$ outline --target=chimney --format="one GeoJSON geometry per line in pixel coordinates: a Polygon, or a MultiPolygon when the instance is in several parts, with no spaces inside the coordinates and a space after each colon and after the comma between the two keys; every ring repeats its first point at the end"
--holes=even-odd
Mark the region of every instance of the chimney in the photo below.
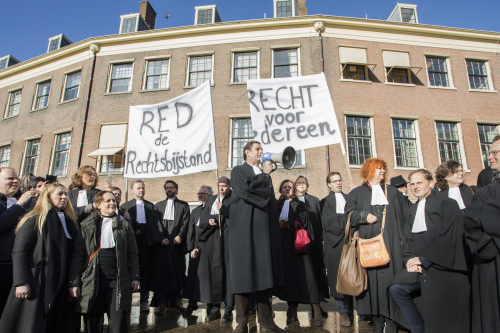
{"type": "Polygon", "coordinates": [[[307,16],[308,14],[306,4],[306,0],[297,0],[297,16],[307,16]]]}
{"type": "Polygon", "coordinates": [[[154,29],[155,23],[155,18],[157,14],[156,13],[148,1],[147,0],[145,1],[141,1],[140,4],[140,14],[143,18],[150,28],[152,30],[154,29]]]}

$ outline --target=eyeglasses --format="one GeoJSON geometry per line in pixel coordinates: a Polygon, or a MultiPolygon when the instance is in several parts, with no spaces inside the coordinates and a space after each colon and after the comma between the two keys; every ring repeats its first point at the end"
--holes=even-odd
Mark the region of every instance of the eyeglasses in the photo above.
{"type": "Polygon", "coordinates": [[[340,184],[342,181],[342,179],[338,180],[330,181],[331,184],[340,184]]]}
{"type": "Polygon", "coordinates": [[[500,153],[500,150],[490,150],[488,153],[488,157],[490,155],[494,155],[495,156],[499,151],[500,153]]]}
{"type": "Polygon", "coordinates": [[[296,185],[307,185],[307,183],[305,182],[297,182],[296,185]]]}
{"type": "Polygon", "coordinates": [[[464,170],[457,170],[453,173],[456,175],[464,174],[464,170]]]}

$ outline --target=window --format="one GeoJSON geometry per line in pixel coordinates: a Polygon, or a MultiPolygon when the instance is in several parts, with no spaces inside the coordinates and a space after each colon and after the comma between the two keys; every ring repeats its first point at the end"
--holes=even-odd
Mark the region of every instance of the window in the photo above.
{"type": "Polygon", "coordinates": [[[11,146],[9,145],[5,146],[0,147],[0,168],[3,167],[8,167],[9,165],[10,156],[11,146]]]}
{"type": "Polygon", "coordinates": [[[122,170],[123,154],[123,150],[113,155],[106,155],[102,156],[100,173],[101,172],[121,172],[122,170]]]}
{"type": "Polygon", "coordinates": [[[49,52],[50,52],[58,49],[59,47],[59,43],[60,39],[58,38],[56,39],[54,39],[50,40],[49,47],[48,53],[49,52]]]}
{"type": "Polygon", "coordinates": [[[135,32],[136,30],[136,22],[137,18],[135,17],[131,17],[129,18],[123,18],[122,21],[122,28],[120,33],[128,33],[135,32]]]}
{"type": "Polygon", "coordinates": [[[469,76],[470,89],[489,90],[488,74],[487,70],[487,66],[485,61],[480,61],[466,60],[468,76],[469,76]]]}
{"type": "Polygon", "coordinates": [[[58,176],[65,176],[66,174],[69,157],[70,148],[71,140],[71,133],[63,133],[56,136],[53,159],[52,174],[58,176]]]}
{"type": "Polygon", "coordinates": [[[118,92],[126,92],[131,91],[132,87],[132,80],[133,64],[130,63],[126,64],[113,64],[112,66],[110,83],[109,92],[113,93],[118,92]]]}
{"type": "Polygon", "coordinates": [[[390,68],[386,68],[387,72],[387,82],[396,83],[401,83],[405,84],[409,83],[408,74],[408,70],[406,69],[396,68],[392,68],[392,71],[390,68]]]}
{"type": "Polygon", "coordinates": [[[343,79],[360,80],[365,80],[365,66],[361,65],[346,65],[343,72],[343,79]]]}
{"type": "Polygon", "coordinates": [[[245,52],[241,53],[234,53],[234,77],[233,82],[246,82],[250,79],[258,79],[257,57],[258,59],[257,52],[245,52]]]}
{"type": "Polygon", "coordinates": [[[286,49],[284,50],[274,50],[274,59],[273,63],[274,69],[274,78],[289,77],[295,77],[299,76],[298,65],[298,49],[286,49]]]}
{"type": "MultiPolygon", "coordinates": [[[[230,168],[244,163],[243,153],[243,149],[246,143],[253,141],[254,137],[252,126],[251,118],[232,118],[231,121],[231,148],[229,161],[231,162],[230,168]]],[[[296,165],[303,165],[303,150],[296,150],[296,165]]]]}
{"type": "Polygon", "coordinates": [[[11,92],[9,98],[9,105],[8,103],[7,111],[5,117],[10,117],[17,116],[19,112],[20,104],[21,102],[22,90],[18,90],[18,91],[11,92]]]}
{"type": "Polygon", "coordinates": [[[366,117],[346,117],[347,139],[348,144],[349,164],[352,165],[362,165],[365,159],[372,157],[372,138],[370,118],[366,117]]]}
{"type": "Polygon", "coordinates": [[[396,162],[396,167],[418,167],[419,165],[417,147],[417,142],[415,126],[415,120],[405,120],[393,119],[392,121],[396,162]]]}
{"type": "Polygon", "coordinates": [[[197,24],[203,24],[212,23],[212,14],[213,10],[211,9],[200,9],[202,10],[198,10],[198,20],[197,24]]]}
{"type": "Polygon", "coordinates": [[[478,129],[481,149],[484,167],[489,166],[489,162],[487,159],[489,150],[495,136],[499,134],[498,125],[490,125],[478,124],[478,129]]]}
{"type": "Polygon", "coordinates": [[[81,72],[76,72],[78,73],[68,74],[66,77],[66,81],[63,98],[63,101],[73,100],[78,98],[79,89],[81,78],[81,72]]]}
{"type": "Polygon", "coordinates": [[[145,89],[165,89],[169,87],[168,76],[169,78],[169,59],[165,60],[148,61],[147,66],[147,70],[146,85],[145,89]]]}
{"type": "Polygon", "coordinates": [[[189,57],[190,64],[189,62],[189,73],[188,86],[197,86],[202,84],[212,78],[212,55],[205,56],[189,57]]]}
{"type": "Polygon", "coordinates": [[[349,80],[364,81],[368,81],[368,65],[372,65],[376,66],[376,64],[368,64],[367,59],[366,48],[360,47],[339,46],[339,55],[341,70],[341,80],[349,80]]]}
{"type": "Polygon", "coordinates": [[[4,58],[0,60],[0,70],[6,68],[7,66],[7,62],[8,58],[4,58]]]}
{"type": "Polygon", "coordinates": [[[448,74],[448,67],[446,58],[441,58],[427,57],[426,60],[428,70],[429,84],[431,86],[450,87],[450,84],[448,74]]]}
{"type": "Polygon", "coordinates": [[[99,172],[122,172],[123,154],[123,150],[125,146],[125,140],[127,129],[127,124],[111,124],[107,125],[102,125],[99,140],[99,145],[98,149],[86,155],[98,159],[98,168],[99,172]]]}
{"type": "Polygon", "coordinates": [[[288,17],[293,16],[292,5],[292,1],[290,0],[286,1],[277,1],[276,4],[276,17],[288,17]]]}
{"type": "Polygon", "coordinates": [[[436,122],[437,133],[438,139],[440,158],[442,163],[449,160],[454,160],[462,163],[461,153],[460,148],[460,139],[459,135],[458,124],[456,123],[440,122],[436,122]]]}
{"type": "Polygon", "coordinates": [[[33,140],[27,141],[26,146],[24,162],[23,174],[30,173],[36,174],[37,168],[39,151],[40,147],[40,139],[35,139],[33,140]]]}
{"type": "Polygon", "coordinates": [[[409,23],[417,23],[416,21],[415,10],[412,8],[401,8],[401,12],[402,22],[409,23]]]}
{"type": "Polygon", "coordinates": [[[50,80],[49,82],[46,82],[38,84],[36,98],[34,108],[35,110],[47,107],[48,103],[48,100],[51,84],[50,80]]]}

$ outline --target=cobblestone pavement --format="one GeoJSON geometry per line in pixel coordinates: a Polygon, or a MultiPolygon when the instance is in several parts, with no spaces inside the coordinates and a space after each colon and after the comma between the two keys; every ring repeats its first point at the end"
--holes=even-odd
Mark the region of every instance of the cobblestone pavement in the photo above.
{"type": "MultiPolygon", "coordinates": [[[[206,308],[204,304],[199,303],[199,309],[194,311],[192,315],[185,318],[179,312],[172,310],[167,310],[167,313],[163,315],[155,315],[153,307],[150,313],[141,313],[139,310],[138,294],[134,294],[134,298],[130,321],[130,327],[129,332],[133,333],[158,332],[192,332],[207,333],[218,332],[231,333],[236,326],[236,323],[223,323],[216,321],[209,323],[204,322],[206,315],[206,308]]],[[[306,305],[300,305],[298,315],[299,323],[294,323],[288,327],[288,332],[312,332],[351,333],[355,332],[354,327],[341,327],[339,324],[339,315],[336,309],[334,300],[330,299],[328,303],[321,303],[324,310],[328,312],[328,317],[324,321],[324,325],[319,327],[314,325],[314,321],[310,319],[310,306],[306,305]]],[[[275,298],[273,301],[273,309],[276,315],[275,320],[276,324],[281,328],[285,328],[286,324],[286,316],[287,304],[275,298]]],[[[260,332],[258,323],[256,321],[256,315],[250,316],[249,329],[249,333],[256,333],[260,332]]],[[[366,321],[359,321],[359,333],[370,333],[373,327],[366,321]]],[[[188,303],[184,300],[184,307],[188,303]]]]}

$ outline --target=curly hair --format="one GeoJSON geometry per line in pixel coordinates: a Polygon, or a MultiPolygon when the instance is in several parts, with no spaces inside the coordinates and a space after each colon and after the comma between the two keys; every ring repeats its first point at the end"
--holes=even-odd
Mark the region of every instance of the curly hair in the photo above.
{"type": "Polygon", "coordinates": [[[95,182],[93,187],[97,187],[99,181],[99,177],[94,167],[88,165],[78,168],[77,170],[71,177],[71,179],[73,188],[81,188],[82,186],[82,181],[83,175],[89,173],[93,171],[95,174],[95,182]]]}
{"type": "Polygon", "coordinates": [[[449,187],[448,183],[446,179],[448,177],[452,174],[456,172],[456,170],[460,167],[462,167],[462,164],[456,161],[452,160],[448,160],[448,161],[443,162],[437,169],[435,173],[436,175],[436,184],[439,189],[443,191],[449,189],[449,187]]]}
{"type": "Polygon", "coordinates": [[[111,194],[113,197],[114,199],[114,194],[112,192],[108,191],[101,191],[97,193],[94,198],[94,202],[96,206],[100,204],[104,201],[104,195],[107,193],[111,194]]]}
{"type": "Polygon", "coordinates": [[[376,158],[366,158],[362,166],[360,171],[361,175],[365,182],[371,181],[375,175],[376,169],[381,168],[381,167],[385,169],[385,171],[383,183],[387,183],[388,173],[388,168],[387,164],[384,160],[376,158]]]}
{"type": "Polygon", "coordinates": [[[285,184],[286,183],[290,183],[293,190],[294,190],[293,199],[297,199],[298,200],[295,189],[295,185],[294,181],[286,179],[282,181],[279,187],[279,191],[280,195],[277,205],[280,212],[283,207],[284,203],[287,197],[281,194],[283,187],[285,184]]]}

